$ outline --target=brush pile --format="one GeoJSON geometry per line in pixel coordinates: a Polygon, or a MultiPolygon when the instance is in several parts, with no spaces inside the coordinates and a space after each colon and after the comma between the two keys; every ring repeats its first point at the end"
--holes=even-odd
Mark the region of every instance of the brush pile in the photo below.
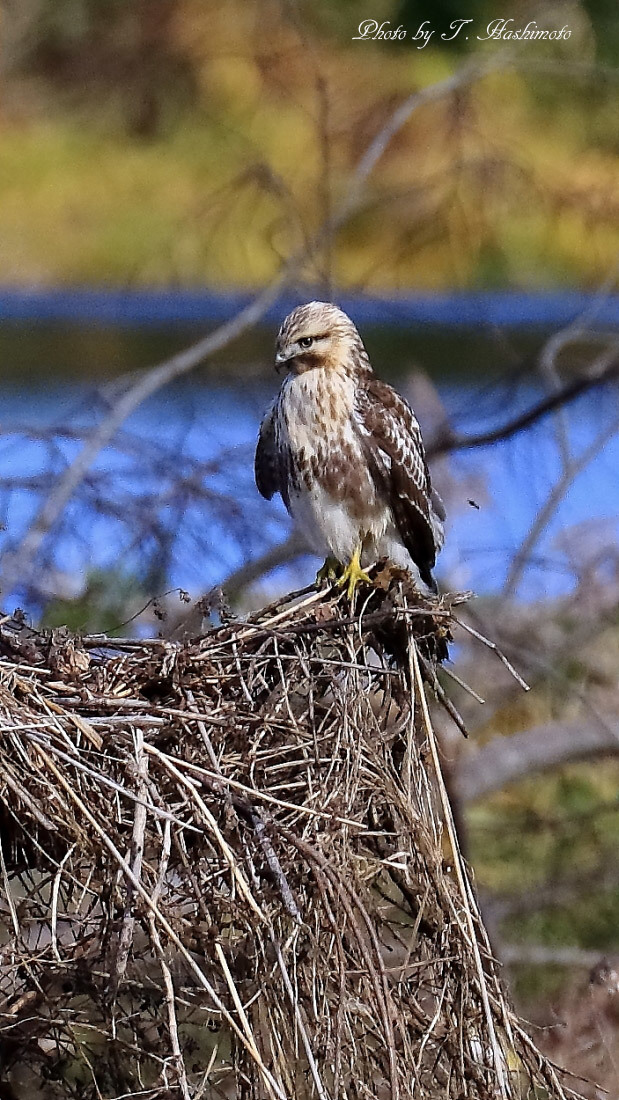
{"type": "Polygon", "coordinates": [[[451,707],[435,676],[456,621],[453,598],[426,600],[392,573],[357,593],[354,608],[339,591],[298,593],[244,621],[225,621],[188,643],[39,634],[8,617],[0,625],[0,834],[1,840],[0,1047],[2,1095],[21,1098],[238,1098],[242,1100],[459,1098],[563,1098],[570,1094],[512,1014],[504,993],[457,843],[425,691],[451,707]]]}

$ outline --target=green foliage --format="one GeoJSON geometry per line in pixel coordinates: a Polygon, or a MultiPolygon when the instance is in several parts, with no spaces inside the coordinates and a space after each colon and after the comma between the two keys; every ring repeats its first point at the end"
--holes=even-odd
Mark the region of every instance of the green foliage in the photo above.
{"type": "Polygon", "coordinates": [[[581,0],[582,7],[589,17],[595,37],[597,51],[600,59],[611,64],[616,64],[619,59],[619,22],[617,18],[617,7],[616,0],[581,0]]]}
{"type": "MultiPolygon", "coordinates": [[[[569,765],[556,774],[530,779],[474,808],[469,816],[470,855],[480,887],[503,899],[508,914],[500,933],[507,943],[570,946],[603,952],[616,952],[619,947],[617,920],[619,890],[617,886],[619,839],[619,767],[614,763],[569,765]]],[[[570,976],[564,967],[525,967],[517,969],[517,990],[529,1007],[556,996],[570,976]]]]}

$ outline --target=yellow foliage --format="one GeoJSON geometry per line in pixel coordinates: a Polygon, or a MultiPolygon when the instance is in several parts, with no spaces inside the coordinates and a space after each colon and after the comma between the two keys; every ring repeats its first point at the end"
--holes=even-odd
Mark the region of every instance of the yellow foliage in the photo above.
{"type": "MultiPolygon", "coordinates": [[[[198,96],[148,141],[128,136],[110,112],[70,108],[58,100],[41,110],[5,118],[0,140],[4,170],[0,179],[0,280],[15,282],[221,283],[259,286],[275,274],[282,260],[312,237],[347,194],[356,164],[395,110],[413,92],[444,77],[459,62],[447,49],[387,50],[372,42],[339,41],[297,24],[270,0],[249,4],[179,0],[173,27],[176,49],[191,61],[198,96]]],[[[563,94],[567,84],[560,70],[545,79],[544,107],[537,99],[535,77],[508,68],[418,110],[392,138],[367,183],[360,206],[331,243],[330,265],[340,286],[387,290],[494,284],[520,285],[593,284],[606,276],[619,246],[617,159],[614,150],[589,137],[587,102],[563,94]]],[[[320,257],[304,274],[320,276],[320,257]]]]}

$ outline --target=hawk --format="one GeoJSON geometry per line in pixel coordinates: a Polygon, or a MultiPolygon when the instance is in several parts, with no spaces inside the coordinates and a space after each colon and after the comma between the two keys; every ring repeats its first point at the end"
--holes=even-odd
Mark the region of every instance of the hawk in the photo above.
{"type": "Polygon", "coordinates": [[[335,577],[338,563],[343,570],[340,579],[351,596],[358,581],[368,579],[363,570],[384,557],[409,570],[419,586],[436,591],[432,570],[443,541],[444,506],[432,487],[418,422],[410,405],[393,388],[376,377],[354,322],[333,303],[313,302],[294,309],[284,320],[277,336],[275,365],[288,371],[277,397],[262,419],[255,458],[255,477],[258,490],[269,501],[278,492],[291,516],[313,550],[327,559],[318,576],[335,577]]]}

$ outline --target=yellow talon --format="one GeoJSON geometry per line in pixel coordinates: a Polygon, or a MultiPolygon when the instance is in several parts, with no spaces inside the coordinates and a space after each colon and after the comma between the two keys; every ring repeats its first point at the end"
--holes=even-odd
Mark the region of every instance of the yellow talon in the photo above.
{"type": "Polygon", "coordinates": [[[358,546],[352,556],[350,561],[337,581],[338,586],[342,587],[347,584],[347,594],[349,599],[352,599],[356,586],[361,582],[372,584],[371,579],[366,572],[362,570],[360,563],[360,549],[358,546]]]}
{"type": "Polygon", "coordinates": [[[337,580],[339,572],[339,563],[336,558],[328,555],[322,566],[318,571],[316,577],[316,584],[320,585],[325,582],[333,583],[337,580]]]}

